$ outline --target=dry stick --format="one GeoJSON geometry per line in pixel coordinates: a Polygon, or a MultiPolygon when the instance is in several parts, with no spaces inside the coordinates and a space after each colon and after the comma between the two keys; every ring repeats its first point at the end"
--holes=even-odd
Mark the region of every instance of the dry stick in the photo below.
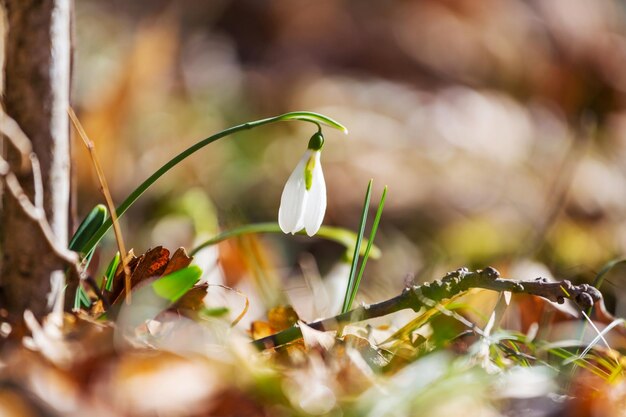
{"type": "Polygon", "coordinates": [[[29,165],[32,170],[34,185],[34,204],[29,198],[11,169],[9,163],[0,156],[0,176],[3,177],[11,195],[17,200],[25,214],[39,225],[48,244],[55,254],[62,260],[72,266],[79,277],[81,273],[77,263],[78,259],[75,253],[58,244],[51,227],[46,218],[43,206],[43,184],[39,161],[37,157],[32,151],[32,145],[30,140],[13,118],[11,118],[0,106],[0,132],[20,153],[22,173],[28,171],[29,165]]]}
{"type": "Polygon", "coordinates": [[[20,169],[20,173],[27,173],[29,168],[28,164],[30,155],[32,154],[32,144],[30,140],[20,127],[16,121],[5,113],[0,105],[0,133],[7,137],[16,150],[20,153],[20,160],[21,164],[20,169]]]}
{"type": "Polygon", "coordinates": [[[119,224],[116,209],[112,199],[106,179],[95,150],[95,145],[88,137],[80,122],[72,108],[70,106],[68,113],[73,123],[75,128],[79,134],[89,152],[92,162],[97,174],[100,185],[100,189],[104,197],[109,210],[116,239],[119,251],[121,255],[120,258],[125,276],[125,300],[128,305],[131,301],[131,277],[130,270],[126,256],[126,251],[123,238],[119,224]]]}
{"type": "MultiPolygon", "coordinates": [[[[23,189],[14,173],[10,170],[8,162],[0,157],[0,176],[4,178],[7,187],[11,194],[18,202],[23,211],[27,216],[38,224],[48,244],[55,254],[62,260],[74,268],[75,272],[80,276],[80,271],[78,267],[78,257],[75,253],[63,247],[57,243],[53,232],[45,216],[45,212],[40,208],[35,206],[30,200],[23,189]]],[[[39,197],[35,197],[36,202],[39,197]]]]}
{"type": "MultiPolygon", "coordinates": [[[[423,307],[431,307],[444,300],[472,288],[481,288],[500,292],[507,291],[515,293],[524,293],[543,297],[554,302],[563,303],[565,299],[569,299],[577,303],[583,310],[589,308],[602,299],[601,293],[594,287],[586,284],[574,285],[568,280],[557,282],[549,282],[545,279],[541,278],[526,281],[502,279],[498,271],[491,267],[472,272],[464,268],[448,273],[440,280],[407,288],[399,295],[379,303],[368,305],[363,305],[343,314],[330,318],[306,324],[311,328],[323,331],[334,330],[346,324],[383,316],[405,309],[412,309],[417,312],[423,307]]],[[[292,342],[303,336],[298,326],[294,326],[275,334],[253,341],[253,345],[260,350],[274,347],[292,342]]]]}

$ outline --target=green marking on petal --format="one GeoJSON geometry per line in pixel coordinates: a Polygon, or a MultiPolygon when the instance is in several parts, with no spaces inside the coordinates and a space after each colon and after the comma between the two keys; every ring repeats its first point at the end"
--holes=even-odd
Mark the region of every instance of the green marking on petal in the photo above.
{"type": "Polygon", "coordinates": [[[313,170],[315,166],[315,154],[313,153],[309,158],[305,166],[304,174],[305,180],[305,186],[307,191],[311,189],[312,185],[313,177],[313,170]]]}

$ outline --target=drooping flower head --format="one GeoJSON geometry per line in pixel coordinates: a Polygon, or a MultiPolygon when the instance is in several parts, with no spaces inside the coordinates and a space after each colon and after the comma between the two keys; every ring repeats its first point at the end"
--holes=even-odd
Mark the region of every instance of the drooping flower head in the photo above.
{"type": "Polygon", "coordinates": [[[283,190],[279,212],[279,226],[284,233],[294,234],[304,228],[308,236],[313,236],[319,229],[323,220],[326,208],[326,188],[320,160],[320,156],[324,141],[323,134],[319,131],[311,137],[307,149],[289,178],[283,190]]]}

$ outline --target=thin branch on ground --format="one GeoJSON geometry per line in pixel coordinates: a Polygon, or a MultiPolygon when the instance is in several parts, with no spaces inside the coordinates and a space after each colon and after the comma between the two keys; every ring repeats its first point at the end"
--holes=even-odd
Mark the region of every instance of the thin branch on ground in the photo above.
{"type": "MultiPolygon", "coordinates": [[[[473,272],[463,268],[449,273],[440,280],[406,288],[400,295],[376,304],[363,305],[343,314],[306,324],[311,328],[322,331],[335,330],[347,324],[366,320],[387,315],[401,310],[408,309],[418,311],[423,307],[431,308],[439,303],[471,288],[479,288],[502,292],[522,293],[543,297],[553,302],[562,303],[567,299],[571,300],[584,310],[589,308],[602,299],[601,293],[595,288],[587,284],[574,285],[568,280],[550,282],[542,277],[535,280],[511,280],[501,278],[499,272],[491,267],[473,272]]],[[[286,344],[294,341],[303,336],[298,326],[294,326],[275,334],[253,341],[253,345],[261,350],[286,344]]]]}

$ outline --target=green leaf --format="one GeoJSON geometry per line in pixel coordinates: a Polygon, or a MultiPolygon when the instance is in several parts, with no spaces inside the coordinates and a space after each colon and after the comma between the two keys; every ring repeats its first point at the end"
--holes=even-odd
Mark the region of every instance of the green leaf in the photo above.
{"type": "Polygon", "coordinates": [[[353,297],[355,292],[355,280],[359,255],[364,233],[370,203],[373,180],[369,180],[363,208],[361,216],[359,230],[355,246],[348,282],[344,296],[344,300],[342,308],[342,313],[345,313],[350,310],[350,301],[353,297]]]}
{"type": "Polygon", "coordinates": [[[375,237],[383,210],[387,192],[387,186],[385,186],[380,200],[370,234],[367,244],[367,247],[364,254],[356,281],[354,287],[350,293],[350,299],[348,305],[348,310],[351,309],[353,303],[359,288],[360,284],[365,268],[375,237]]]}
{"type": "MultiPolygon", "coordinates": [[[[82,253],[85,268],[89,264],[94,252],[93,248],[86,252],[81,251],[85,244],[96,234],[100,227],[105,223],[108,213],[106,206],[98,203],[90,212],[81,223],[70,241],[68,247],[70,250],[82,253]]],[[[78,310],[83,306],[88,308],[91,304],[91,300],[83,288],[79,286],[76,292],[74,302],[74,310],[78,310]]]]}
{"type": "Polygon", "coordinates": [[[107,267],[105,273],[105,291],[111,291],[114,277],[121,260],[120,253],[116,251],[116,254],[111,261],[107,267]]]}
{"type": "Polygon", "coordinates": [[[130,304],[120,303],[114,305],[104,316],[110,318],[117,318],[116,322],[121,330],[125,332],[130,331],[146,321],[152,319],[170,307],[195,285],[200,277],[202,272],[200,268],[194,265],[174,272],[158,279],[147,285],[134,289],[132,294],[132,301],[130,304]]]}
{"type": "Polygon", "coordinates": [[[108,212],[106,206],[99,204],[95,206],[81,223],[72,238],[69,244],[69,250],[80,252],[85,245],[94,235],[105,222],[107,218],[108,212]]]}
{"type": "Polygon", "coordinates": [[[287,121],[288,120],[296,120],[312,122],[313,123],[325,125],[339,130],[348,135],[348,129],[340,123],[327,116],[318,113],[310,112],[298,111],[300,112],[292,112],[279,116],[279,120],[287,121]]]}
{"type": "Polygon", "coordinates": [[[154,293],[172,303],[176,302],[181,297],[196,284],[202,274],[202,270],[197,265],[193,265],[174,272],[155,281],[150,286],[154,292],[154,293]]]}
{"type": "Polygon", "coordinates": [[[83,306],[87,308],[91,307],[91,300],[80,284],[75,294],[74,301],[74,311],[78,310],[83,306]]]}
{"type": "Polygon", "coordinates": [[[206,317],[220,317],[224,316],[230,312],[230,309],[226,307],[218,307],[212,308],[204,307],[200,312],[200,314],[206,317]]]}
{"type": "MultiPolygon", "coordinates": [[[[225,231],[215,236],[195,247],[189,254],[193,256],[203,248],[214,245],[231,238],[248,234],[265,233],[273,233],[284,234],[277,223],[272,222],[260,223],[246,225],[225,231]]],[[[322,225],[315,236],[336,242],[347,248],[350,252],[354,252],[358,235],[355,233],[345,228],[326,226],[322,225]]],[[[380,249],[373,244],[371,247],[370,257],[377,260],[381,254],[380,249]]],[[[302,235],[306,235],[305,231],[301,231],[296,234],[302,235]]],[[[361,249],[360,255],[365,255],[365,249],[361,249]]]]}

